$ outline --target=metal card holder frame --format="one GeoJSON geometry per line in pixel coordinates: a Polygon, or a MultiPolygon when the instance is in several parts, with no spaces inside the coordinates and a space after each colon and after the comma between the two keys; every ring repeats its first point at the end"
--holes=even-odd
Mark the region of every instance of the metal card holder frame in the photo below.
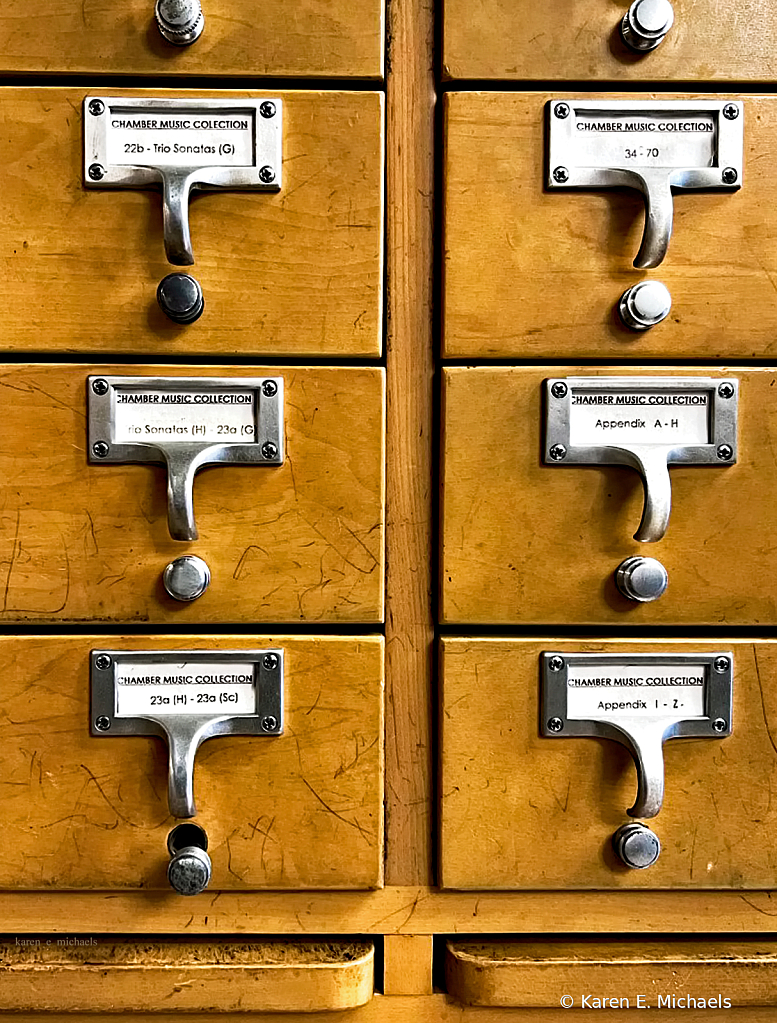
{"type": "Polygon", "coordinates": [[[626,652],[614,654],[547,652],[541,654],[542,695],[540,733],[549,738],[595,737],[613,740],[628,748],[634,759],[638,777],[638,792],[634,806],[627,811],[631,817],[654,818],[661,809],[664,792],[664,767],[662,747],[665,740],[676,738],[724,738],[732,732],[733,676],[733,656],[730,650],[713,653],[682,653],[651,654],[626,652]],[[624,715],[623,720],[569,719],[567,711],[568,678],[570,666],[594,665],[605,670],[614,666],[679,667],[703,664],[706,676],[704,717],[690,719],[624,715]]]}
{"type": "Polygon", "coordinates": [[[92,375],[87,381],[88,425],[88,457],[91,464],[151,463],[165,465],[167,470],[168,518],[170,534],[175,540],[190,541],[198,538],[193,501],[193,484],[196,473],[205,466],[217,464],[279,466],[284,462],[283,414],[284,410],[284,377],[227,378],[106,376],[92,375]],[[254,393],[255,441],[177,441],[160,438],[142,442],[116,442],[114,437],[116,391],[250,391],[254,393]]]}
{"type": "Polygon", "coordinates": [[[260,100],[232,98],[225,100],[87,96],[83,105],[84,131],[84,185],[89,188],[151,188],[161,185],[162,193],[165,250],[168,261],[175,265],[192,265],[194,261],[188,214],[189,197],[193,189],[259,190],[269,192],[278,192],[282,185],[282,100],[276,97],[260,100]],[[253,121],[252,140],[252,164],[247,166],[225,166],[196,159],[188,166],[166,165],[159,159],[152,165],[110,164],[108,134],[111,129],[109,121],[114,113],[182,116],[199,113],[247,114],[253,121]]]}
{"type": "Polygon", "coordinates": [[[594,376],[554,378],[545,381],[546,417],[544,460],[547,466],[584,465],[625,465],[637,470],[642,476],[645,497],[642,518],[634,538],[641,542],[656,542],[663,537],[668,526],[671,509],[671,484],[668,465],[729,466],[737,462],[738,379],[732,378],[718,379],[703,377],[628,377],[594,376]],[[710,440],[707,444],[666,444],[656,443],[591,446],[572,444],[570,414],[572,394],[580,391],[603,392],[659,392],[676,393],[705,391],[709,394],[710,440]]]}
{"type": "Polygon", "coordinates": [[[741,187],[743,174],[743,132],[744,110],[742,102],[726,100],[599,100],[565,98],[550,100],[547,104],[548,150],[546,185],[547,189],[580,189],[597,190],[622,187],[638,190],[644,197],[646,209],[642,243],[633,265],[638,268],[651,268],[660,265],[666,255],[673,227],[673,190],[714,190],[735,191],[741,187]],[[676,114],[713,116],[715,123],[715,142],[712,166],[661,167],[638,163],[630,166],[594,167],[582,165],[576,156],[575,127],[579,113],[639,117],[676,114]]]}
{"type": "Polygon", "coordinates": [[[260,650],[164,650],[157,651],[115,650],[93,650],[90,654],[91,678],[91,734],[96,737],[127,736],[155,736],[167,740],[169,755],[168,798],[171,815],[180,819],[196,816],[193,786],[194,759],[201,742],[219,736],[280,736],[283,732],[283,703],[284,653],[282,649],[269,648],[260,650]],[[121,664],[176,665],[199,662],[222,663],[227,666],[236,662],[254,664],[254,681],[256,696],[255,712],[252,716],[221,714],[188,714],[133,717],[117,716],[116,669],[121,664]]]}

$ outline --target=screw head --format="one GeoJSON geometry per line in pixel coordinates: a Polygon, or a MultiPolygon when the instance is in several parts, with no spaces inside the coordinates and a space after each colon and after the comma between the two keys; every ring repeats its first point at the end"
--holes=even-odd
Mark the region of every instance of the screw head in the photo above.
{"type": "Polygon", "coordinates": [[[557,733],[563,730],[563,724],[562,720],[556,717],[554,717],[548,720],[547,725],[548,729],[552,732],[557,733]]]}
{"type": "Polygon", "coordinates": [[[725,720],[721,718],[716,718],[713,722],[712,726],[715,731],[719,733],[725,731],[727,727],[727,724],[725,720]]]}
{"type": "Polygon", "coordinates": [[[558,166],[553,171],[553,177],[556,182],[563,183],[567,181],[569,177],[569,173],[567,168],[562,166],[558,166]]]}
{"type": "Polygon", "coordinates": [[[101,378],[93,381],[92,386],[93,391],[98,395],[103,395],[107,393],[109,386],[106,380],[101,378]]]}
{"type": "Polygon", "coordinates": [[[268,380],[263,383],[262,388],[262,392],[266,397],[270,397],[276,394],[278,389],[276,384],[273,380],[268,380]]]}
{"type": "Polygon", "coordinates": [[[718,393],[721,397],[726,399],[731,398],[734,394],[734,386],[728,382],[724,382],[719,385],[718,389],[718,393]]]}
{"type": "Polygon", "coordinates": [[[268,731],[276,731],[278,723],[276,718],[272,715],[268,715],[262,719],[261,725],[263,730],[268,731]]]}
{"type": "Polygon", "coordinates": [[[106,731],[110,729],[110,721],[108,717],[104,716],[100,716],[95,719],[95,726],[98,730],[102,731],[106,731]]]}
{"type": "Polygon", "coordinates": [[[259,171],[260,180],[265,183],[270,183],[275,180],[275,172],[270,166],[263,166],[259,171]]]}
{"type": "Polygon", "coordinates": [[[549,453],[552,460],[562,460],[566,457],[567,451],[564,445],[558,444],[551,447],[549,453]]]}
{"type": "Polygon", "coordinates": [[[552,385],[551,390],[552,395],[557,398],[562,398],[567,395],[568,390],[567,385],[561,381],[557,381],[552,385]]]}
{"type": "Polygon", "coordinates": [[[556,654],[549,659],[548,664],[550,670],[556,672],[561,670],[564,666],[564,659],[556,654]]]}
{"type": "Polygon", "coordinates": [[[718,446],[716,451],[717,457],[721,460],[730,460],[733,455],[733,449],[728,445],[724,444],[718,446]]]}
{"type": "Polygon", "coordinates": [[[88,169],[89,177],[93,180],[97,181],[102,179],[105,175],[105,169],[99,164],[92,164],[88,169]]]}
{"type": "Polygon", "coordinates": [[[95,664],[96,668],[103,670],[107,670],[111,666],[112,662],[111,658],[106,654],[98,654],[95,659],[95,664]]]}
{"type": "Polygon", "coordinates": [[[90,113],[95,116],[101,115],[105,109],[104,103],[98,99],[92,99],[89,103],[88,108],[90,113]]]}
{"type": "Polygon", "coordinates": [[[273,442],[266,442],[262,445],[261,452],[263,457],[269,460],[277,458],[278,454],[278,448],[273,442]]]}
{"type": "Polygon", "coordinates": [[[98,441],[92,447],[92,452],[96,457],[103,458],[109,454],[109,446],[106,442],[98,441]]]}
{"type": "Polygon", "coordinates": [[[723,111],[724,117],[731,120],[736,119],[739,115],[739,109],[734,103],[728,103],[724,106],[723,111]]]}
{"type": "Polygon", "coordinates": [[[562,102],[555,104],[554,111],[555,116],[561,119],[565,119],[569,115],[570,111],[569,104],[562,102]]]}
{"type": "Polygon", "coordinates": [[[738,177],[738,173],[734,168],[728,167],[723,170],[722,175],[722,179],[724,183],[729,184],[733,184],[737,181],[738,177]]]}
{"type": "Polygon", "coordinates": [[[729,667],[729,662],[728,658],[724,657],[717,657],[714,662],[714,668],[718,673],[722,673],[726,671],[729,667]]]}
{"type": "Polygon", "coordinates": [[[279,663],[279,659],[277,655],[273,653],[269,653],[264,656],[262,663],[265,670],[272,670],[276,669],[279,663]]]}
{"type": "Polygon", "coordinates": [[[276,108],[275,104],[267,100],[260,103],[260,112],[261,116],[267,119],[272,118],[276,112],[276,108]]]}

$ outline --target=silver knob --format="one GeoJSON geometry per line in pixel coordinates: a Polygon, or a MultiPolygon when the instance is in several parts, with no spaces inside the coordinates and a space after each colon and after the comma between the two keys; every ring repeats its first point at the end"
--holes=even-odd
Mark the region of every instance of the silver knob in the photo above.
{"type": "Polygon", "coordinates": [[[646,869],[656,862],[660,854],[661,846],[658,836],[644,824],[637,822],[632,822],[621,826],[612,836],[613,849],[620,860],[628,867],[634,869],[646,869]]]}
{"type": "Polygon", "coordinates": [[[628,599],[639,602],[649,602],[658,599],[666,590],[668,583],[668,575],[663,565],[656,559],[640,556],[634,556],[623,561],[615,571],[615,581],[620,592],[628,599]]]}
{"type": "Polygon", "coordinates": [[[168,594],[176,600],[184,602],[192,601],[200,597],[207,589],[210,583],[210,571],[206,563],[198,557],[191,555],[186,555],[177,558],[167,565],[163,574],[163,583],[168,594]]]}
{"type": "Polygon", "coordinates": [[[210,880],[212,867],[210,858],[207,852],[208,840],[206,832],[198,824],[186,823],[177,826],[168,834],[167,845],[171,858],[168,868],[168,880],[174,890],[183,895],[195,895],[201,893],[207,886],[210,880]]]}
{"type": "Polygon", "coordinates": [[[626,290],[620,298],[618,309],[623,324],[634,331],[645,331],[659,323],[667,317],[671,309],[671,294],[664,284],[657,280],[642,281],[626,290]]]}
{"type": "Polygon", "coordinates": [[[201,35],[204,25],[204,16],[202,12],[200,0],[156,0],[155,9],[155,18],[160,32],[167,41],[173,44],[183,46],[193,43],[201,35]]]}
{"type": "Polygon", "coordinates": [[[621,23],[621,33],[623,40],[629,48],[639,53],[649,52],[657,47],[671,28],[674,21],[674,13],[672,5],[668,0],[634,0],[621,23]]]}

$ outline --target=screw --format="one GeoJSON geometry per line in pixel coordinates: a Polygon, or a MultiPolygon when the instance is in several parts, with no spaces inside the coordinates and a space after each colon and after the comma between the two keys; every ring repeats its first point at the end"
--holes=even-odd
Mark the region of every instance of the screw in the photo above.
{"type": "Polygon", "coordinates": [[[548,720],[547,725],[548,729],[553,732],[560,732],[563,728],[563,723],[561,719],[555,717],[548,720]]]}
{"type": "Polygon", "coordinates": [[[98,99],[92,99],[89,103],[88,108],[90,113],[95,116],[101,115],[105,109],[104,103],[98,99]]]}
{"type": "Polygon", "coordinates": [[[562,460],[566,457],[567,451],[564,445],[558,444],[551,447],[549,453],[552,460],[562,460]]]}
{"type": "Polygon", "coordinates": [[[265,118],[272,118],[276,112],[275,104],[270,101],[263,101],[260,105],[260,113],[265,118]]]}
{"type": "Polygon", "coordinates": [[[107,456],[109,452],[109,445],[105,442],[101,441],[95,443],[92,448],[92,452],[96,457],[103,458],[107,456]]]}
{"type": "Polygon", "coordinates": [[[714,662],[714,667],[717,672],[722,673],[726,671],[729,667],[729,662],[728,658],[722,657],[717,657],[714,662]]]}
{"type": "Polygon", "coordinates": [[[727,103],[723,108],[723,113],[725,118],[732,120],[737,118],[739,114],[739,108],[735,104],[731,103],[727,103]]]}
{"type": "Polygon", "coordinates": [[[103,395],[107,393],[109,385],[106,380],[101,378],[93,381],[92,386],[93,391],[98,395],[103,395]]]}
{"type": "Polygon", "coordinates": [[[106,670],[110,667],[112,662],[110,657],[105,654],[98,654],[95,659],[95,665],[98,669],[102,670],[106,670]]]}
{"type": "Polygon", "coordinates": [[[734,393],[734,388],[732,384],[728,382],[724,382],[719,385],[718,390],[718,394],[723,398],[731,398],[734,393]]]}
{"type": "Polygon", "coordinates": [[[273,653],[267,653],[263,659],[263,667],[267,670],[272,670],[276,669],[279,663],[279,657],[273,653]]]}
{"type": "Polygon", "coordinates": [[[110,721],[108,717],[104,716],[98,716],[95,721],[95,726],[98,730],[103,731],[107,731],[110,727],[110,721]]]}
{"type": "Polygon", "coordinates": [[[568,390],[567,385],[564,383],[559,381],[554,383],[551,388],[551,392],[554,397],[559,398],[563,398],[567,394],[568,390]]]}
{"type": "Polygon", "coordinates": [[[268,380],[263,383],[262,388],[262,392],[266,397],[270,397],[275,395],[277,391],[277,386],[274,381],[268,380]]]}
{"type": "Polygon", "coordinates": [[[555,104],[554,112],[557,117],[561,119],[565,119],[569,115],[570,111],[569,104],[562,102],[555,104]]]}
{"type": "Polygon", "coordinates": [[[728,445],[724,444],[717,447],[717,452],[716,450],[717,457],[721,460],[729,460],[732,458],[733,452],[732,448],[728,445]]]}
{"type": "Polygon", "coordinates": [[[92,164],[88,169],[88,173],[90,178],[97,181],[102,179],[105,175],[105,169],[99,164],[92,164]]]}
{"type": "Polygon", "coordinates": [[[267,459],[275,459],[278,455],[278,449],[276,445],[270,442],[267,442],[262,445],[261,452],[263,457],[267,459]]]}
{"type": "Polygon", "coordinates": [[[721,718],[718,718],[713,721],[712,728],[717,732],[722,732],[726,730],[727,724],[725,720],[721,718]]]}
{"type": "Polygon", "coordinates": [[[553,176],[554,180],[560,183],[563,183],[567,181],[569,177],[569,173],[566,167],[560,166],[553,169],[553,176]]]}
{"type": "Polygon", "coordinates": [[[275,172],[271,167],[267,166],[263,166],[259,171],[259,176],[261,181],[265,183],[269,183],[275,180],[275,172]]]}
{"type": "Polygon", "coordinates": [[[732,184],[736,182],[738,178],[738,173],[734,168],[728,167],[723,170],[722,175],[722,179],[724,183],[728,184],[732,184]]]}
{"type": "Polygon", "coordinates": [[[270,714],[262,719],[261,725],[264,731],[275,731],[277,728],[277,719],[270,714]]]}
{"type": "Polygon", "coordinates": [[[563,658],[557,655],[553,655],[550,659],[548,663],[550,670],[556,672],[561,670],[564,666],[564,662],[563,658]]]}

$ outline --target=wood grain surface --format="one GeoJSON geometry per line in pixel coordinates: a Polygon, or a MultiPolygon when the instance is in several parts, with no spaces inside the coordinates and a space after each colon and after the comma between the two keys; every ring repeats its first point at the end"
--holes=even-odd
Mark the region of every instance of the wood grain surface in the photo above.
{"type": "Polygon", "coordinates": [[[720,0],[673,0],[675,22],[658,49],[646,54],[636,54],[623,44],[618,26],[630,7],[628,0],[607,0],[601,4],[585,0],[555,0],[545,5],[526,0],[445,0],[443,70],[445,77],[519,80],[668,81],[769,81],[775,78],[774,52],[777,45],[777,17],[771,4],[753,0],[733,4],[720,0]]]}
{"type": "Polygon", "coordinates": [[[434,989],[433,980],[433,971],[434,943],[431,935],[385,935],[383,944],[384,964],[383,993],[391,996],[412,994],[431,995],[434,989]]]}
{"type": "Polygon", "coordinates": [[[384,371],[379,368],[294,368],[99,366],[9,365],[0,367],[0,414],[5,425],[5,441],[0,447],[0,621],[119,622],[381,622],[383,603],[384,371]],[[162,466],[87,464],[86,390],[89,373],[161,376],[284,376],[286,456],[283,466],[208,466],[194,478],[194,508],[201,539],[188,543],[171,539],[167,522],[166,472],[162,466]],[[212,585],[199,600],[185,605],[166,596],[160,577],[168,561],[187,552],[202,557],[211,568],[212,585]]]}
{"type": "Polygon", "coordinates": [[[0,866],[0,887],[8,889],[148,889],[162,892],[161,901],[180,899],[168,886],[166,839],[176,822],[170,815],[167,800],[168,757],[164,742],[157,738],[90,736],[89,652],[99,648],[138,650],[234,649],[282,646],[285,654],[285,728],[281,737],[218,737],[205,742],[197,753],[194,775],[197,822],[207,833],[214,874],[206,898],[213,899],[221,889],[367,888],[381,886],[383,873],[383,639],[375,638],[198,635],[183,636],[7,636],[0,639],[4,675],[0,713],[0,821],[7,847],[0,866]]]}
{"type": "Polygon", "coordinates": [[[744,890],[772,885],[776,867],[777,808],[772,806],[777,784],[777,760],[774,737],[777,709],[772,682],[777,671],[777,645],[771,640],[750,643],[722,638],[711,641],[563,640],[550,636],[544,640],[442,639],[441,702],[441,883],[445,888],[508,889],[672,889],[731,889],[744,890]],[[724,739],[677,739],[664,743],[665,790],[662,810],[649,824],[661,839],[662,853],[650,869],[630,870],[619,863],[611,848],[611,835],[625,822],[636,793],[636,774],[631,754],[617,741],[584,738],[552,739],[540,736],[540,653],[551,650],[605,653],[733,651],[734,665],[732,734],[724,739]]]}
{"type": "Polygon", "coordinates": [[[632,539],[642,513],[643,489],[639,473],[627,467],[557,466],[542,463],[544,428],[542,381],[553,375],[624,375],[623,367],[573,369],[555,366],[551,368],[451,368],[444,370],[444,406],[441,619],[444,623],[678,625],[764,624],[777,622],[777,551],[773,545],[774,517],[770,494],[777,485],[777,407],[774,402],[775,370],[752,368],[629,368],[627,374],[733,376],[740,381],[738,463],[732,466],[676,466],[671,468],[672,512],[665,538],[649,545],[632,539]],[[639,604],[623,597],[615,587],[614,571],[625,558],[636,555],[657,558],[668,571],[668,589],[656,602],[639,604]]]}
{"type": "Polygon", "coordinates": [[[193,45],[181,47],[165,42],[154,23],[154,0],[84,0],[78,3],[41,0],[33,12],[20,0],[7,0],[0,15],[0,72],[129,74],[138,75],[304,76],[309,77],[357,76],[377,79],[383,74],[383,4],[378,0],[296,0],[292,8],[282,0],[264,0],[260,5],[247,0],[208,0],[202,4],[205,20],[204,32],[193,45]]]}
{"type": "MultiPolygon", "coordinates": [[[[632,266],[642,234],[644,204],[641,196],[631,191],[544,190],[545,103],[565,93],[537,93],[450,93],[446,95],[445,191],[444,356],[451,358],[672,358],[727,359],[771,356],[777,349],[777,215],[772,168],[777,160],[777,103],[773,96],[725,94],[743,100],[745,144],[742,188],[734,193],[688,191],[674,195],[674,230],[665,261],[653,271],[639,271],[632,266]],[[667,319],[646,332],[636,333],[622,326],[616,307],[625,289],[646,278],[661,280],[672,294],[672,311],[667,319]]],[[[595,93],[585,97],[648,99],[656,93],[595,93]]],[[[658,97],[692,99],[694,94],[671,93],[658,97]]]]}
{"type": "Polygon", "coordinates": [[[189,269],[204,289],[205,313],[188,327],[172,323],[156,304],[156,289],[161,279],[175,268],[165,261],[160,190],[86,189],[83,185],[82,103],[85,96],[106,93],[98,88],[5,88],[0,120],[4,141],[3,187],[0,197],[0,300],[4,311],[0,342],[2,350],[175,354],[378,356],[382,352],[383,196],[383,97],[377,92],[189,92],[171,89],[108,90],[111,95],[219,98],[281,96],[284,102],[283,185],[278,193],[212,191],[195,195],[189,206],[195,265],[189,269]]]}

